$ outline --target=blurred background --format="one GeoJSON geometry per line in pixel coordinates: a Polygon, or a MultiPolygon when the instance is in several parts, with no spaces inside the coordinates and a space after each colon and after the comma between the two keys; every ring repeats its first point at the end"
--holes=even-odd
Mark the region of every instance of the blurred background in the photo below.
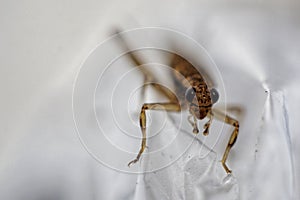
{"type": "MultiPolygon", "coordinates": [[[[140,1],[44,1],[0,1],[0,77],[1,83],[0,128],[0,199],[12,200],[23,199],[39,200],[45,199],[205,199],[300,199],[300,160],[297,155],[300,151],[300,130],[297,123],[300,118],[299,110],[300,40],[300,4],[295,1],[159,1],[144,2],[140,1]],[[240,136],[228,161],[234,173],[230,183],[226,182],[226,175],[222,170],[219,160],[228,139],[228,128],[220,137],[212,136],[214,141],[218,140],[216,147],[210,146],[204,149],[214,149],[205,160],[184,160],[190,155],[194,155],[199,150],[197,144],[187,150],[188,154],[177,162],[154,173],[141,174],[123,170],[100,162],[83,142],[82,134],[76,126],[76,112],[74,115],[74,91],[78,98],[85,95],[75,88],[84,66],[95,66],[97,62],[90,60],[91,56],[104,56],[97,58],[101,61],[110,53],[114,54],[114,49],[96,51],[112,34],[112,28],[117,26],[124,30],[148,27],[159,27],[177,31],[190,37],[205,48],[216,65],[222,77],[226,95],[226,102],[243,106],[246,112],[241,122],[240,136]],[[204,175],[195,173],[202,168],[214,169],[204,175]]],[[[95,128],[91,122],[95,120],[93,110],[89,110],[90,116],[81,116],[85,122],[86,134],[92,133],[95,128]]],[[[110,158],[123,159],[126,165],[130,158],[134,158],[135,152],[127,158],[103,148],[103,154],[110,158]]],[[[101,100],[101,96],[96,92],[98,115],[107,116],[100,110],[108,107],[107,102],[101,100]]],[[[130,145],[126,151],[137,152],[140,142],[129,139],[120,141],[130,145]]],[[[119,76],[117,72],[107,72],[107,86],[111,85],[119,76]]],[[[140,172],[150,166],[137,164],[135,172],[140,172]]],[[[104,69],[99,65],[99,75],[104,69]]],[[[199,135],[198,140],[203,141],[204,137],[199,135]]],[[[126,69],[130,70],[130,63],[127,63],[126,69]]],[[[135,135],[140,134],[137,127],[135,135]]]]}

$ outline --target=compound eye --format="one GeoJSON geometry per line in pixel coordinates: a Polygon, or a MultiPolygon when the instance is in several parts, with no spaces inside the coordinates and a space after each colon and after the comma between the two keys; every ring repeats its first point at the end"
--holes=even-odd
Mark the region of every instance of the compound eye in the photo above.
{"type": "Polygon", "coordinates": [[[213,88],[210,90],[212,102],[215,103],[218,101],[219,97],[219,95],[218,91],[214,88],[213,88]]]}
{"type": "Polygon", "coordinates": [[[192,87],[191,87],[188,89],[187,90],[185,94],[186,99],[190,102],[192,102],[196,94],[196,90],[192,87]]]}

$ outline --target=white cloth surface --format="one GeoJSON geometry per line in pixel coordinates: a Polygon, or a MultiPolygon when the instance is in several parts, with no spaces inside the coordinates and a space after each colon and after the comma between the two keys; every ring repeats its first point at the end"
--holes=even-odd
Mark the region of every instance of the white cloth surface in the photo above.
{"type": "MultiPolygon", "coordinates": [[[[160,178],[147,174],[145,180],[135,174],[122,173],[100,164],[87,152],[78,138],[72,112],[72,93],[76,76],[82,64],[96,46],[107,38],[112,27],[118,24],[125,29],[141,27],[160,27],[172,29],[186,34],[204,46],[217,65],[223,77],[229,102],[243,105],[247,110],[245,118],[241,124],[241,132],[232,157],[228,160],[235,173],[239,191],[233,195],[240,199],[300,199],[300,160],[298,154],[300,150],[300,130],[297,124],[300,117],[299,111],[300,39],[300,4],[292,1],[268,1],[252,3],[251,1],[143,1],[102,1],[49,1],[1,1],[0,6],[0,77],[1,83],[0,128],[0,199],[16,200],[21,199],[136,199],[156,197],[154,180],[160,178]]],[[[187,194],[175,194],[177,198],[193,199],[187,194]]],[[[200,185],[198,189],[203,189],[203,193],[194,195],[211,195],[200,185]]],[[[218,144],[220,149],[224,148],[225,141],[218,144]]],[[[173,194],[162,199],[172,198],[173,194]]],[[[169,195],[170,191],[160,193],[169,195]]],[[[166,169],[166,173],[175,173],[166,169]]],[[[219,195],[225,195],[222,189],[219,195]]],[[[114,156],[107,152],[107,156],[114,156]]]]}

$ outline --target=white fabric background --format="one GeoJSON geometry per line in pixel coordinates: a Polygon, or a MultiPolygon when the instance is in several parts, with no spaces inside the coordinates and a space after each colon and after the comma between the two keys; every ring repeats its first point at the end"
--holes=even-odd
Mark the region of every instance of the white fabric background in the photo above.
{"type": "MultiPolygon", "coordinates": [[[[283,127],[280,121],[287,121],[285,129],[278,131],[287,134],[287,139],[278,142],[278,136],[275,148],[268,149],[263,142],[258,142],[258,150],[262,164],[266,160],[262,168],[269,168],[273,175],[274,185],[264,182],[265,178],[257,179],[243,173],[253,169],[242,165],[246,159],[242,155],[231,161],[231,167],[241,173],[242,182],[252,186],[251,190],[240,188],[240,199],[263,199],[278,197],[276,191],[281,186],[276,184],[276,177],[284,176],[283,171],[278,175],[274,165],[268,157],[269,153],[275,149],[281,152],[287,149],[287,141],[291,141],[292,155],[286,153],[278,154],[293,157],[294,194],[281,194],[280,199],[299,199],[300,161],[297,155],[300,151],[299,108],[300,42],[300,4],[292,1],[268,1],[251,3],[246,1],[153,1],[149,2],[131,1],[113,1],[107,2],[62,0],[58,1],[0,1],[0,78],[1,82],[0,129],[0,199],[132,199],[142,191],[138,186],[136,191],[136,175],[123,174],[100,165],[85,151],[77,137],[72,116],[72,88],[77,73],[82,63],[96,45],[106,39],[113,25],[119,24],[126,29],[147,26],[156,26],[175,29],[192,37],[206,48],[220,69],[225,81],[232,89],[229,100],[246,106],[251,113],[245,120],[245,133],[252,129],[257,133],[270,133],[283,127]],[[246,95],[259,93],[256,88],[263,88],[268,91],[269,96],[263,101],[255,96],[246,95]],[[266,126],[260,124],[263,115],[266,120],[266,126]]],[[[272,135],[266,134],[265,138],[272,139],[272,135]]],[[[240,145],[245,144],[241,138],[240,145]]],[[[290,158],[285,156],[284,162],[290,158]]],[[[291,173],[288,167],[287,174],[291,173]]]]}

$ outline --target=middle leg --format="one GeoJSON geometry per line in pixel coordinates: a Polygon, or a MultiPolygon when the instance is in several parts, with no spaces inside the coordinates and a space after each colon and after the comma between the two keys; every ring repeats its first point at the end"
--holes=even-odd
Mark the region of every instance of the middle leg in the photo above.
{"type": "Polygon", "coordinates": [[[239,131],[239,122],[231,117],[222,112],[218,110],[214,110],[214,115],[218,120],[223,121],[228,124],[232,125],[234,128],[234,129],[231,135],[224,153],[221,161],[224,169],[225,169],[226,173],[231,173],[231,170],[227,167],[226,163],[229,153],[231,149],[235,143],[237,139],[239,131]]]}

